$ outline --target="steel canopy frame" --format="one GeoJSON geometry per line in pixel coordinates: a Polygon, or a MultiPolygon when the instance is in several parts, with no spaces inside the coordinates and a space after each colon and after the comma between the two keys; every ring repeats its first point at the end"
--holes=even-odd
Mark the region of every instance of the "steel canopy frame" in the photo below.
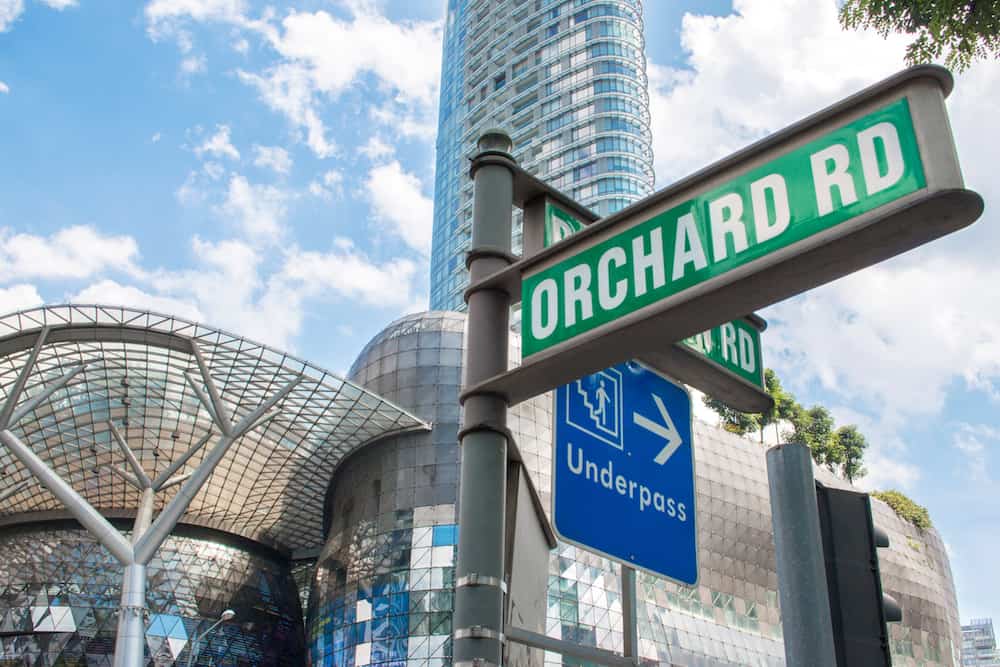
{"type": "MultiPolygon", "coordinates": [[[[186,480],[181,488],[156,519],[152,519],[155,492],[180,481],[157,476],[158,485],[146,474],[135,455],[113,422],[109,422],[110,430],[134,473],[130,475],[113,468],[142,494],[132,533],[131,543],[61,477],[9,429],[29,410],[15,408],[49,332],[47,326],[38,334],[34,348],[0,414],[0,440],[97,540],[107,548],[124,567],[114,661],[115,667],[141,667],[144,661],[144,620],[146,609],[146,567],[198,492],[232,445],[241,437],[259,424],[269,410],[288,395],[303,378],[296,378],[286,384],[237,424],[229,420],[218,391],[196,343],[191,343],[202,372],[202,379],[209,392],[213,417],[222,434],[210,452],[193,471],[183,476],[186,480]]],[[[27,403],[37,405],[67,383],[82,366],[64,375],[27,403]]],[[[186,461],[194,451],[190,451],[179,460],[186,461]]],[[[199,449],[207,438],[190,449],[199,449]]]]}
{"type": "MultiPolygon", "coordinates": [[[[429,428],[423,421],[385,399],[308,362],[244,338],[175,317],[120,307],[76,305],[50,306],[0,316],[0,412],[6,396],[14,392],[42,328],[49,330],[33,373],[23,386],[22,402],[13,408],[26,414],[12,431],[73,485],[84,498],[105,515],[137,510],[142,496],[129,480],[137,477],[107,423],[113,420],[150,477],[177,484],[176,477],[199,462],[210,448],[187,451],[211,431],[220,434],[191,344],[196,344],[234,421],[249,412],[287,381],[301,374],[304,378],[280,406],[228,453],[186,512],[182,522],[235,534],[284,552],[315,549],[322,544],[322,498],[338,464],[355,450],[389,435],[429,428]],[[66,373],[79,368],[60,391],[46,398],[36,394],[66,373]],[[205,404],[192,386],[204,391],[210,407],[205,404]]],[[[0,525],[16,525],[39,513],[69,516],[53,495],[28,491],[11,494],[0,506],[0,525]]],[[[26,477],[23,466],[0,445],[0,494],[26,477]]],[[[158,492],[154,505],[159,512],[168,497],[158,492]]]]}
{"type": "MultiPolygon", "coordinates": [[[[0,469],[8,452],[58,500],[60,504],[124,566],[115,654],[115,667],[137,667],[144,662],[147,565],[183,516],[186,522],[198,524],[197,515],[185,514],[212,478],[208,491],[236,487],[230,494],[258,493],[256,485],[290,496],[302,491],[302,485],[287,485],[292,474],[329,481],[335,465],[358,447],[393,433],[429,428],[422,421],[366,390],[322,372],[319,377],[312,367],[266,347],[173,318],[119,308],[70,306],[41,308],[0,318],[0,328],[14,328],[14,334],[0,339],[0,387],[7,389],[0,411],[0,469]],[[106,480],[120,480],[137,495],[130,540],[100,513],[120,508],[93,491],[111,486],[106,480]],[[73,488],[89,466],[104,476],[100,484],[73,488]],[[241,446],[238,465],[234,445],[256,429],[252,442],[241,446]],[[148,430],[157,433],[153,444],[145,442],[148,430]],[[167,465],[160,464],[160,452],[169,456],[167,465]],[[273,470],[281,475],[256,481],[273,470]],[[264,468],[255,467],[256,457],[264,458],[264,468]],[[107,458],[118,453],[122,466],[107,458]],[[202,350],[211,344],[211,358],[202,350]],[[78,316],[92,326],[73,321],[78,316]],[[169,330],[149,330],[165,324],[169,330]],[[177,487],[171,498],[165,491],[177,487]]],[[[0,500],[5,508],[16,506],[29,481],[23,478],[0,490],[0,500]]],[[[243,502],[235,516],[268,516],[269,504],[243,502]]],[[[47,495],[22,496],[35,510],[53,507],[47,495]]],[[[242,532],[249,540],[258,537],[251,531],[242,532]]],[[[309,512],[309,507],[296,507],[294,513],[309,512]]],[[[283,545],[287,552],[304,544],[283,545]]]]}

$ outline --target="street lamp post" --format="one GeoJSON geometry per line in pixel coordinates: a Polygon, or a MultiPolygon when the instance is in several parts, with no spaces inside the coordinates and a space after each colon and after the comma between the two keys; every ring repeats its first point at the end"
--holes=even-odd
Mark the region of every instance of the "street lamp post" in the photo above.
{"type": "Polygon", "coordinates": [[[199,642],[209,634],[214,629],[223,622],[230,620],[235,617],[236,613],[231,609],[225,609],[222,613],[219,619],[201,634],[195,636],[190,647],[187,666],[192,667],[195,655],[198,654],[199,642]]]}

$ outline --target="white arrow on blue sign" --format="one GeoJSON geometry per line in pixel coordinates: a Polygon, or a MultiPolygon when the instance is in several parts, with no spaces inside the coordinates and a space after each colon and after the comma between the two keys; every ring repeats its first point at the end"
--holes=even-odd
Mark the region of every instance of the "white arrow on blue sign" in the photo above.
{"type": "Polygon", "coordinates": [[[691,586],[698,582],[694,463],[691,421],[691,397],[685,389],[633,360],[579,379],[555,390],[555,448],[553,459],[554,528],[561,539],[639,569],[691,586]]]}

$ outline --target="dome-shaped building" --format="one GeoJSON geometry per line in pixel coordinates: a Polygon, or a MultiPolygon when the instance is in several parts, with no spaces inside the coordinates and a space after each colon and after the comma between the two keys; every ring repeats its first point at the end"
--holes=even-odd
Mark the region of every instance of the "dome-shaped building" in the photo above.
{"type": "MultiPolygon", "coordinates": [[[[349,373],[350,379],[408,409],[434,426],[430,432],[394,436],[352,455],[336,470],[326,503],[327,541],[317,564],[307,620],[307,642],[311,664],[355,666],[401,664],[441,667],[450,663],[460,449],[456,440],[461,419],[458,407],[465,316],[459,313],[431,312],[404,317],[389,325],[364,348],[349,373]]],[[[639,574],[639,656],[660,664],[693,666],[784,665],[784,657],[764,447],[715,427],[699,422],[694,423],[700,577],[697,587],[687,587],[639,574]]],[[[961,638],[956,599],[947,556],[936,530],[920,531],[897,517],[883,502],[873,500],[874,520],[890,534],[892,548],[880,550],[884,587],[904,608],[904,622],[890,626],[895,666],[957,665],[961,638]]],[[[546,631],[550,636],[620,652],[623,646],[619,568],[601,557],[561,543],[550,555],[546,631]]],[[[507,421],[547,512],[551,504],[552,397],[543,395],[514,407],[507,421]]],[[[844,484],[824,470],[816,470],[817,478],[829,484],[844,484]]],[[[558,654],[546,653],[546,663],[563,664],[558,654]]],[[[520,358],[514,335],[511,359],[520,358]]]]}

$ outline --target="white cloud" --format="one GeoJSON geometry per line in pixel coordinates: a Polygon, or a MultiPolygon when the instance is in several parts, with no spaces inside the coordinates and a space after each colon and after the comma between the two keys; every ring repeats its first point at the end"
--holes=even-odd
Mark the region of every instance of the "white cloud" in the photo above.
{"type": "Polygon", "coordinates": [[[151,143],[155,143],[159,142],[162,137],[161,132],[157,132],[152,135],[151,139],[151,143]]]}
{"type": "Polygon", "coordinates": [[[327,137],[327,129],[322,120],[321,108],[324,101],[335,98],[368,75],[373,76],[378,87],[391,97],[385,108],[373,116],[396,131],[425,139],[433,136],[433,115],[436,108],[440,62],[441,22],[393,22],[378,13],[373,3],[351,2],[346,5],[351,13],[348,19],[337,18],[325,11],[289,13],[280,23],[280,29],[261,30],[282,60],[261,73],[239,72],[245,82],[256,87],[267,105],[284,114],[295,125],[305,131],[307,144],[319,157],[329,157],[337,149],[327,137]]]}
{"type": "Polygon", "coordinates": [[[187,206],[194,206],[205,201],[206,194],[199,184],[199,172],[195,171],[190,171],[184,181],[175,192],[175,196],[180,203],[187,206]]]}
{"type": "Polygon", "coordinates": [[[221,158],[225,157],[230,159],[237,160],[240,158],[240,154],[230,141],[231,129],[227,124],[217,125],[217,130],[215,134],[208,138],[199,146],[195,148],[195,153],[200,157],[206,154],[221,158]]]}
{"type": "Polygon", "coordinates": [[[205,72],[207,68],[207,61],[204,55],[197,56],[190,56],[183,59],[180,66],[182,74],[189,75],[205,72]]]}
{"type": "Polygon", "coordinates": [[[372,108],[371,117],[399,137],[418,139],[430,142],[436,137],[437,127],[436,117],[431,109],[415,110],[395,102],[389,102],[379,108],[372,108]]]}
{"type": "Polygon", "coordinates": [[[24,10],[24,5],[23,0],[0,0],[0,32],[4,32],[9,30],[14,22],[24,10]]]}
{"type": "Polygon", "coordinates": [[[276,146],[272,147],[257,145],[253,146],[255,154],[254,165],[263,168],[268,168],[280,174],[287,174],[291,170],[292,164],[292,160],[288,153],[285,149],[276,146]]]}
{"type": "Polygon", "coordinates": [[[346,239],[338,239],[332,252],[297,251],[289,255],[282,273],[285,280],[297,282],[316,295],[328,289],[339,295],[372,306],[406,309],[414,300],[409,288],[414,282],[418,268],[415,262],[405,259],[394,259],[382,262],[374,262],[355,248],[352,242],[346,239]]]}
{"type": "MultiPolygon", "coordinates": [[[[0,236],[0,281],[32,279],[93,279],[68,297],[71,302],[108,303],[170,313],[235,331],[283,349],[290,349],[301,330],[310,301],[336,301],[387,310],[392,318],[426,301],[426,296],[412,290],[423,267],[416,261],[399,258],[371,258],[346,239],[338,239],[329,251],[304,250],[293,244],[284,249],[259,250],[250,240],[228,239],[214,242],[195,237],[191,244],[192,261],[183,269],[145,270],[136,265],[139,254],[135,241],[129,237],[105,237],[88,227],[71,227],[45,237],[3,232],[0,236]],[[101,274],[115,269],[128,277],[127,281],[101,274]]],[[[274,198],[270,188],[251,185],[234,176],[235,192],[232,203],[238,214],[267,219],[274,198]]],[[[0,288],[0,314],[38,306],[44,301],[33,284],[21,282],[0,288]]],[[[339,172],[330,171],[321,180],[331,188],[339,183],[339,172]]]]}
{"type": "Polygon", "coordinates": [[[865,466],[868,470],[867,475],[855,484],[861,488],[867,490],[879,490],[894,489],[911,490],[915,489],[922,476],[919,466],[895,457],[886,456],[880,449],[873,449],[866,452],[865,459],[865,466]]]}
{"type": "Polygon", "coordinates": [[[314,98],[313,86],[308,73],[304,67],[293,64],[282,64],[268,69],[266,77],[243,71],[237,71],[241,80],[257,89],[266,104],[271,108],[286,115],[291,122],[306,131],[306,143],[317,156],[323,158],[331,157],[336,153],[337,145],[327,137],[327,130],[321,119],[317,102],[314,98]]]}
{"type": "Polygon", "coordinates": [[[315,196],[328,199],[342,196],[343,192],[343,173],[337,170],[329,170],[324,173],[320,179],[311,181],[308,187],[309,192],[315,196]]]}
{"type": "Polygon", "coordinates": [[[689,69],[673,69],[651,64],[649,68],[651,109],[657,182],[661,187],[901,68],[905,39],[894,35],[887,40],[876,34],[843,30],[838,23],[836,0],[734,0],[734,14],[723,17],[686,15],[683,19],[681,45],[688,54],[689,69]],[[778,39],[775,35],[794,35],[795,39],[778,39]]]}
{"type": "Polygon", "coordinates": [[[988,476],[986,470],[986,448],[980,439],[971,434],[959,432],[953,435],[952,445],[965,459],[967,465],[968,477],[971,481],[980,482],[988,481],[988,476]]]}
{"type": "MultiPolygon", "coordinates": [[[[1000,395],[1000,298],[996,290],[976,290],[969,286],[1000,284],[1000,270],[996,266],[942,255],[916,261],[904,259],[874,267],[765,310],[764,315],[772,322],[764,338],[768,362],[792,385],[804,387],[815,381],[827,392],[863,409],[864,413],[842,408],[833,410],[839,423],[858,423],[871,445],[866,464],[870,475],[862,482],[867,488],[912,487],[920,477],[919,469],[908,461],[913,453],[900,435],[913,419],[940,413],[956,381],[994,397],[1000,395]]],[[[970,449],[984,434],[963,431],[953,444],[967,455],[975,454],[970,449]]]]}
{"type": "Polygon", "coordinates": [[[106,279],[88,286],[70,298],[69,302],[81,304],[101,304],[122,306],[153,311],[165,314],[174,315],[197,322],[204,320],[203,313],[193,304],[184,300],[151,294],[133,286],[123,285],[113,280],[106,279]]]}
{"type": "Polygon", "coordinates": [[[220,213],[235,220],[245,234],[254,240],[275,241],[283,232],[283,221],[287,213],[289,196],[287,192],[270,185],[254,185],[249,183],[244,176],[234,175],[230,179],[226,200],[219,209],[220,213]]]}
{"type": "Polygon", "coordinates": [[[283,31],[272,43],[275,49],[289,60],[305,65],[317,90],[330,94],[340,93],[363,73],[370,72],[393,94],[404,100],[417,102],[429,106],[435,104],[440,65],[441,26],[439,22],[393,22],[376,12],[373,4],[352,2],[349,6],[353,14],[350,20],[341,20],[324,11],[310,12],[292,12],[282,22],[283,31]]]}
{"type": "Polygon", "coordinates": [[[950,384],[956,376],[972,387],[996,387],[1000,377],[1000,291],[969,289],[975,285],[1000,285],[1000,267],[936,256],[919,262],[897,261],[874,267],[770,308],[767,314],[775,326],[769,328],[765,341],[777,353],[776,366],[802,381],[814,377],[828,391],[868,403],[884,420],[896,424],[909,415],[935,414],[941,410],[950,384]]]}
{"type": "Polygon", "coordinates": [[[220,179],[225,174],[225,169],[223,165],[217,162],[211,161],[206,161],[202,166],[203,173],[211,180],[216,181],[220,179]]]}
{"type": "Polygon", "coordinates": [[[6,314],[35,307],[41,305],[43,300],[34,285],[22,283],[14,285],[4,288],[0,288],[0,313],[6,314]]]}
{"type": "Polygon", "coordinates": [[[4,82],[0,80],[0,94],[8,94],[10,90],[8,85],[4,82]]]}
{"type": "Polygon", "coordinates": [[[1000,440],[1000,430],[985,424],[975,424],[961,423],[952,435],[952,445],[958,451],[964,462],[966,476],[971,480],[978,483],[991,483],[991,477],[988,470],[988,452],[989,448],[984,441],[993,441],[994,445],[1000,440]]]}
{"type": "Polygon", "coordinates": [[[12,233],[9,229],[0,231],[0,280],[22,280],[26,278],[59,279],[85,278],[106,270],[116,270],[135,275],[139,272],[135,264],[139,254],[138,245],[131,236],[105,236],[92,227],[78,225],[65,228],[47,237],[23,233],[12,233]]]}
{"type": "Polygon", "coordinates": [[[70,7],[74,7],[78,5],[78,0],[40,0],[44,4],[52,8],[60,11],[70,7]]]}
{"type": "MultiPolygon", "coordinates": [[[[249,18],[246,4],[239,0],[153,0],[145,6],[149,35],[155,40],[167,34],[176,38],[183,53],[193,49],[192,36],[184,27],[188,22],[219,22],[262,38],[279,58],[261,71],[237,71],[240,80],[256,89],[267,106],[284,115],[298,129],[304,132],[304,141],[318,157],[330,157],[338,151],[323,120],[323,106],[354,85],[371,80],[389,98],[372,117],[400,135],[428,140],[433,138],[439,77],[442,28],[441,21],[391,21],[380,13],[377,3],[360,0],[347,0],[341,4],[348,12],[344,19],[325,11],[305,12],[292,10],[278,22],[275,10],[267,8],[259,18],[249,18]]],[[[233,47],[243,54],[250,48],[245,36],[238,36],[233,47]]]]}
{"type": "Polygon", "coordinates": [[[241,21],[246,10],[246,4],[241,0],[153,0],[145,7],[145,14],[152,30],[162,27],[169,22],[184,19],[189,19],[197,21],[223,21],[236,22],[241,21]]]}
{"type": "Polygon", "coordinates": [[[377,217],[389,223],[393,232],[411,247],[427,255],[430,250],[433,210],[433,201],[423,194],[421,184],[417,177],[403,170],[398,160],[387,164],[376,166],[371,170],[365,183],[366,192],[377,217]]]}
{"type": "Polygon", "coordinates": [[[155,291],[138,290],[135,299],[145,299],[146,308],[158,297],[195,309],[201,321],[242,333],[250,337],[289,350],[294,338],[301,330],[309,300],[344,301],[392,311],[393,317],[422,299],[410,291],[419,270],[417,263],[404,259],[372,260],[345,239],[338,239],[329,252],[306,250],[293,246],[284,252],[280,266],[272,272],[265,267],[263,255],[246,242],[232,239],[214,243],[195,238],[192,243],[194,267],[180,271],[161,271],[152,273],[149,282],[155,291]]]}
{"type": "Polygon", "coordinates": [[[239,332],[252,338],[288,350],[301,328],[303,313],[303,294],[282,280],[279,274],[267,274],[262,266],[262,256],[248,243],[233,238],[213,243],[196,237],[192,241],[193,267],[176,271],[160,270],[149,280],[156,294],[185,303],[191,303],[202,315],[199,319],[208,324],[239,332]]]}
{"type": "Polygon", "coordinates": [[[372,160],[377,160],[394,155],[394,148],[389,144],[380,136],[376,134],[370,137],[366,144],[359,148],[359,152],[363,155],[372,160]]]}

